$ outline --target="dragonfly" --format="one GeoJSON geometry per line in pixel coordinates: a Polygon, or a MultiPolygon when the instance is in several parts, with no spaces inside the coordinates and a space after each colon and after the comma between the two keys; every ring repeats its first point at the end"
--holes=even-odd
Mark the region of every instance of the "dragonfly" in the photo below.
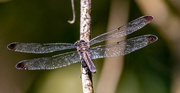
{"type": "Polygon", "coordinates": [[[64,67],[71,64],[79,62],[85,62],[92,73],[96,73],[96,68],[93,62],[92,63],[92,59],[104,58],[111,57],[116,57],[129,54],[130,53],[137,50],[142,48],[158,40],[157,36],[151,34],[143,35],[120,41],[111,43],[104,45],[99,45],[94,47],[90,47],[91,45],[112,39],[114,39],[122,37],[132,33],[140,29],[149,23],[154,19],[152,18],[154,17],[146,15],[148,16],[143,16],[136,19],[126,24],[115,29],[102,34],[92,39],[88,42],[86,42],[83,40],[79,40],[73,44],[71,43],[26,43],[16,42],[10,43],[7,47],[9,50],[26,53],[33,53],[38,54],[49,53],[62,50],[69,49],[76,49],[76,52],[75,50],[70,52],[63,53],[49,57],[33,58],[35,59],[24,60],[17,63],[15,67],[20,70],[35,70],[50,69],[54,69],[64,67]]]}

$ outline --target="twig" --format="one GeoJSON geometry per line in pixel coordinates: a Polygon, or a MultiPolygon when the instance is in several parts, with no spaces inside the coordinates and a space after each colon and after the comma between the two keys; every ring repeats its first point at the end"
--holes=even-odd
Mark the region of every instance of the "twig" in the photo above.
{"type": "MultiPolygon", "coordinates": [[[[80,40],[83,40],[87,42],[89,41],[90,30],[91,18],[90,14],[91,12],[91,0],[81,0],[81,4],[80,2],[81,7],[80,22],[80,40]]],[[[81,70],[82,76],[81,74],[82,81],[83,93],[93,93],[93,86],[92,79],[92,75],[90,71],[85,62],[81,62],[81,70]]]]}
{"type": "Polygon", "coordinates": [[[90,15],[91,11],[91,0],[81,0],[81,7],[80,22],[80,38],[81,40],[85,40],[87,43],[89,40],[90,31],[91,17],[90,15]]]}
{"type": "Polygon", "coordinates": [[[68,20],[69,23],[72,24],[75,22],[75,11],[74,4],[74,0],[71,0],[72,10],[73,15],[73,19],[72,20],[68,20]]]}

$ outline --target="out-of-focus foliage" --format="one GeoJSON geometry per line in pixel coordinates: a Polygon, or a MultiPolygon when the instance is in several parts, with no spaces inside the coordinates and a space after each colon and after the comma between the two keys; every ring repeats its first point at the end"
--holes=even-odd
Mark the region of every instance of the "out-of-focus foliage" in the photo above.
{"type": "Polygon", "coordinates": [[[10,0],[0,0],[0,3],[12,1],[10,0]]]}
{"type": "MultiPolygon", "coordinates": [[[[62,68],[54,70],[42,71],[23,71],[15,69],[14,65],[21,60],[35,58],[45,56],[51,56],[60,53],[66,52],[67,51],[62,51],[49,54],[30,54],[20,53],[9,51],[6,47],[9,43],[14,42],[37,42],[42,43],[59,42],[66,43],[64,42],[73,43],[79,39],[79,20],[80,8],[79,10],[80,2],[75,0],[76,20],[75,24],[70,24],[66,21],[72,19],[71,0],[12,0],[12,1],[0,3],[0,71],[0,93],[82,93],[80,71],[80,63],[75,64],[62,68]]],[[[140,35],[149,34],[154,34],[158,36],[159,40],[155,43],[147,47],[135,52],[125,56],[125,60],[124,67],[121,77],[116,88],[116,93],[171,93],[174,86],[172,82],[176,82],[173,76],[174,70],[174,64],[178,64],[177,54],[179,54],[179,50],[175,51],[175,44],[169,37],[167,38],[165,33],[162,32],[162,30],[156,21],[153,22],[145,27],[139,31],[128,36],[128,38],[140,35]]],[[[105,32],[106,32],[109,13],[110,1],[106,0],[92,0],[92,26],[91,37],[94,37],[105,32]]],[[[130,0],[129,3],[129,10],[120,11],[118,12],[124,13],[124,11],[129,11],[129,15],[128,20],[132,20],[143,15],[147,15],[148,14],[154,16],[155,21],[156,20],[162,19],[155,16],[149,11],[145,11],[139,2],[137,2],[141,0],[130,0]]],[[[97,73],[93,75],[94,85],[95,90],[100,77],[101,69],[103,65],[103,60],[101,59],[94,60],[94,61],[98,71],[97,73]]],[[[175,5],[173,0],[169,1],[167,0],[166,5],[168,8],[166,9],[173,9],[171,7],[177,11],[179,9],[175,5]]],[[[180,36],[180,33],[172,34],[177,36],[176,37],[180,36]]],[[[154,7],[157,6],[155,0],[154,2],[154,7]]],[[[179,12],[177,13],[171,13],[175,15],[180,14],[179,12]]],[[[159,14],[162,11],[158,7],[157,10],[159,9],[159,14]]],[[[167,23],[169,20],[167,18],[167,23]]]]}

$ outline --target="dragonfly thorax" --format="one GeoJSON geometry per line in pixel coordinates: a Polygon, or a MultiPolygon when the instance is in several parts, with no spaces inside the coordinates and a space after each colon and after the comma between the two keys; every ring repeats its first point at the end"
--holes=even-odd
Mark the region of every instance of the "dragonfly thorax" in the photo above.
{"type": "Polygon", "coordinates": [[[89,51],[90,46],[88,42],[86,42],[83,40],[78,40],[74,45],[78,52],[80,52],[80,53],[84,51],[89,51]]]}

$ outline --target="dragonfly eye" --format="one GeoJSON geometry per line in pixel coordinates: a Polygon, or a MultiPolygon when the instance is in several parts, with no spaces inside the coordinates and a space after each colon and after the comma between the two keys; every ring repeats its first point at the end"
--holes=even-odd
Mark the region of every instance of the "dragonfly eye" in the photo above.
{"type": "Polygon", "coordinates": [[[74,45],[75,47],[83,45],[81,43],[86,42],[83,40],[79,40],[75,42],[74,45]]]}
{"type": "Polygon", "coordinates": [[[80,42],[86,42],[84,40],[80,40],[80,42]]]}
{"type": "Polygon", "coordinates": [[[81,45],[81,41],[79,40],[74,43],[75,48],[78,48],[76,47],[81,45]]]}

